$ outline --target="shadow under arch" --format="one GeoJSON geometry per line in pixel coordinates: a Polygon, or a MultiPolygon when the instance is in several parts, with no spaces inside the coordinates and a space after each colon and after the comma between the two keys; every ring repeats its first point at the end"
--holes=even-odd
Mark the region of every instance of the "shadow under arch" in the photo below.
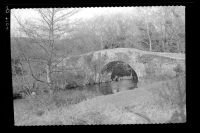
{"type": "Polygon", "coordinates": [[[101,69],[101,74],[107,73],[111,73],[111,80],[114,81],[118,81],[122,79],[131,79],[136,85],[138,82],[138,78],[137,74],[133,68],[128,64],[122,61],[113,61],[108,63],[103,67],[102,71],[101,69]]]}

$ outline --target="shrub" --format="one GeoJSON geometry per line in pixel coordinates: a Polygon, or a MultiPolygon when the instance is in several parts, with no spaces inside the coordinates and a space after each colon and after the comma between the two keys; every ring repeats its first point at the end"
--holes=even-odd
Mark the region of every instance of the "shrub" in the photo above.
{"type": "Polygon", "coordinates": [[[35,110],[50,110],[56,107],[55,106],[53,99],[53,95],[51,95],[47,93],[48,94],[42,93],[44,94],[37,95],[34,97],[29,96],[24,99],[27,100],[29,103],[30,109],[35,110]]]}
{"type": "Polygon", "coordinates": [[[23,97],[27,97],[25,96],[31,95],[32,92],[36,91],[37,87],[36,81],[30,76],[29,75],[25,75],[23,76],[18,76],[12,77],[13,93],[14,94],[21,94],[22,96],[23,97]]]}
{"type": "Polygon", "coordinates": [[[180,111],[181,112],[175,112],[171,119],[171,122],[175,122],[179,121],[180,122],[185,121],[186,118],[185,113],[186,98],[185,87],[185,75],[183,74],[184,75],[179,75],[179,77],[175,77],[174,79],[170,80],[167,81],[163,83],[162,91],[161,88],[158,92],[159,96],[161,99],[158,103],[164,101],[171,104],[171,105],[179,107],[180,111]]]}
{"type": "Polygon", "coordinates": [[[178,76],[183,73],[184,73],[182,66],[179,64],[173,69],[176,73],[176,76],[178,76]]]}
{"type": "Polygon", "coordinates": [[[22,69],[22,61],[18,58],[13,59],[15,58],[11,58],[12,71],[12,75],[15,76],[20,76],[24,75],[24,74],[26,71],[22,69]]]}
{"type": "Polygon", "coordinates": [[[66,71],[62,73],[55,73],[53,76],[53,82],[55,86],[56,87],[62,89],[70,89],[75,88],[79,86],[82,86],[83,84],[83,80],[85,76],[85,73],[80,70],[76,70],[76,73],[71,72],[67,71],[66,71]]]}
{"type": "Polygon", "coordinates": [[[77,89],[73,90],[58,90],[53,92],[55,93],[51,94],[47,93],[43,93],[39,94],[40,95],[26,97],[26,99],[30,104],[30,108],[34,110],[52,110],[56,108],[61,107],[67,106],[79,103],[87,99],[95,97],[99,95],[94,92],[82,89],[77,89]]]}

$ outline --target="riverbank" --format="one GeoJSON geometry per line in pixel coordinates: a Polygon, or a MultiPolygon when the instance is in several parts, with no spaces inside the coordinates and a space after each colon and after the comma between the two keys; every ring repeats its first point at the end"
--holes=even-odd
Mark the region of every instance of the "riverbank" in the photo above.
{"type": "MultiPolygon", "coordinates": [[[[73,90],[61,91],[57,92],[53,97],[49,97],[48,95],[35,98],[29,98],[21,100],[14,101],[15,125],[60,125],[98,124],[125,124],[129,123],[133,124],[138,123],[149,123],[149,118],[153,122],[183,122],[184,118],[180,118],[179,114],[175,114],[175,112],[181,112],[179,107],[177,93],[176,89],[180,88],[184,89],[184,85],[178,86],[176,77],[172,80],[165,80],[146,85],[144,84],[135,90],[131,90],[109,95],[103,95],[97,88],[93,87],[86,89],[73,90]],[[145,115],[149,114],[149,116],[145,115]]],[[[182,78],[181,81],[185,82],[182,78]]]]}

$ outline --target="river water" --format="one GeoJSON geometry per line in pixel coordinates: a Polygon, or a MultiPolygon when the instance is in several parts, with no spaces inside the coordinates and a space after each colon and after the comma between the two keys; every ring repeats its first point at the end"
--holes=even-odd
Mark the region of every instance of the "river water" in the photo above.
{"type": "Polygon", "coordinates": [[[122,91],[128,90],[136,88],[137,85],[132,80],[124,79],[126,80],[115,81],[104,83],[92,85],[87,85],[82,88],[83,89],[85,89],[89,91],[93,91],[103,94],[101,95],[106,95],[116,93],[122,91]]]}
{"type": "MultiPolygon", "coordinates": [[[[137,85],[132,81],[134,80],[126,79],[122,79],[124,80],[114,81],[104,83],[89,85],[87,85],[83,87],[78,87],[74,89],[81,90],[86,90],[95,94],[100,95],[107,95],[112,94],[123,91],[132,89],[136,88],[137,85]]],[[[21,98],[22,97],[18,98],[21,99],[21,98]]],[[[64,89],[63,91],[65,91],[64,89]]]]}

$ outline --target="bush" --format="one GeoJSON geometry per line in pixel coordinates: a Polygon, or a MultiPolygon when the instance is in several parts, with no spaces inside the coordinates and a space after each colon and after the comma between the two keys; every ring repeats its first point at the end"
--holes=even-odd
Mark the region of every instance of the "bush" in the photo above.
{"type": "Polygon", "coordinates": [[[56,87],[62,89],[70,89],[78,87],[83,85],[83,79],[85,78],[85,74],[84,72],[80,70],[76,70],[76,73],[70,72],[57,73],[53,75],[53,82],[56,87]]]}
{"type": "MultiPolygon", "coordinates": [[[[158,91],[159,95],[161,98],[160,103],[162,100],[166,101],[171,104],[179,107],[180,111],[181,112],[175,112],[173,116],[172,117],[170,122],[181,122],[185,121],[186,117],[185,111],[186,99],[185,86],[185,76],[183,73],[182,75],[178,75],[180,76],[173,79],[163,83],[163,85],[162,90],[160,90],[158,91]]],[[[159,104],[159,101],[158,102],[159,104]]]]}
{"type": "Polygon", "coordinates": [[[176,71],[176,76],[178,76],[182,74],[183,72],[184,74],[184,71],[181,65],[179,63],[174,69],[175,73],[176,71]]]}
{"type": "Polygon", "coordinates": [[[30,108],[34,110],[42,109],[43,110],[52,110],[56,108],[61,107],[72,105],[79,103],[87,99],[97,97],[95,96],[99,95],[94,92],[86,90],[80,89],[76,89],[74,90],[58,90],[53,92],[55,93],[51,94],[45,93],[38,94],[40,95],[26,97],[26,99],[30,104],[30,108]]]}
{"type": "Polygon", "coordinates": [[[13,89],[13,94],[19,94],[24,95],[21,97],[27,97],[25,96],[30,95],[34,90],[35,92],[36,87],[36,83],[35,81],[31,76],[27,75],[25,76],[18,76],[12,77],[12,83],[13,87],[12,85],[13,89]]]}

